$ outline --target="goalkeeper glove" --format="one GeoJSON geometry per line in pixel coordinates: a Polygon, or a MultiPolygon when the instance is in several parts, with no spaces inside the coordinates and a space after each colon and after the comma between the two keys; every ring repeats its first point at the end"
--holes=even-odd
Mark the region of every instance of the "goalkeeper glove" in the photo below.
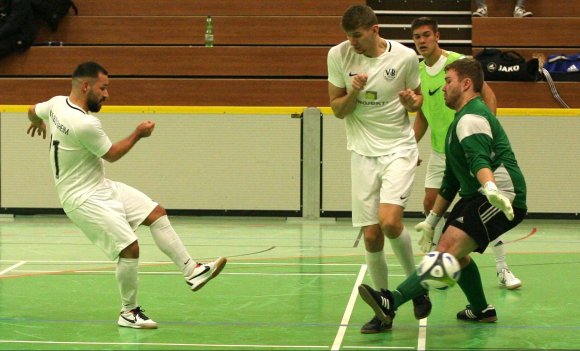
{"type": "Polygon", "coordinates": [[[492,206],[502,211],[509,221],[513,220],[514,216],[514,212],[511,204],[508,198],[501,194],[498,189],[495,183],[491,181],[489,181],[484,184],[483,188],[483,192],[492,206]]]}
{"type": "Polygon", "coordinates": [[[414,227],[416,231],[422,233],[422,236],[418,242],[418,244],[424,253],[430,252],[433,244],[434,229],[442,217],[438,215],[431,210],[429,214],[425,220],[421,222],[414,227]]]}

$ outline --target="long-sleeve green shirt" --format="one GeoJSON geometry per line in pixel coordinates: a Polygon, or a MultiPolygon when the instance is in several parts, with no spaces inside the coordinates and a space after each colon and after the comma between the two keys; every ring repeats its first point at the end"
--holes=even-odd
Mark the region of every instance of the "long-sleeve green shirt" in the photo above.
{"type": "Polygon", "coordinates": [[[467,103],[461,110],[456,113],[447,133],[445,149],[446,161],[446,167],[442,185],[439,192],[445,199],[451,202],[457,194],[463,198],[470,198],[480,193],[481,185],[476,177],[479,170],[483,168],[490,168],[494,174],[498,189],[511,200],[514,207],[527,210],[526,199],[526,183],[513,152],[507,135],[498,120],[491,112],[480,97],[476,97],[467,103]]]}

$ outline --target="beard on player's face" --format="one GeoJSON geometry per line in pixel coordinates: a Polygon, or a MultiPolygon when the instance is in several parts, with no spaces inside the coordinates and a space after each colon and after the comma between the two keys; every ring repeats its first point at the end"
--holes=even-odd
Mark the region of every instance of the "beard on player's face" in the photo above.
{"type": "Polygon", "coordinates": [[[100,98],[95,94],[91,92],[90,91],[87,97],[87,106],[89,111],[92,112],[99,112],[102,106],[102,104],[101,104],[104,100],[104,98],[100,98]]]}

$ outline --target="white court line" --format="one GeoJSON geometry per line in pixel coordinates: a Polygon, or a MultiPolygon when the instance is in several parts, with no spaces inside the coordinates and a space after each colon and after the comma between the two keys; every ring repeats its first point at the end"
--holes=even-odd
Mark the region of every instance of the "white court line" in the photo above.
{"type": "MultiPolygon", "coordinates": [[[[248,272],[223,272],[219,275],[245,275],[268,276],[353,276],[355,273],[270,273],[248,272]]],[[[71,274],[103,274],[101,275],[115,274],[115,270],[99,270],[95,271],[91,270],[69,270],[65,271],[57,270],[17,270],[13,273],[32,274],[30,273],[45,274],[53,273],[52,274],[62,273],[71,274]]],[[[177,272],[139,272],[139,275],[180,275],[183,273],[177,272]]],[[[405,275],[399,274],[392,274],[389,276],[398,277],[405,277],[405,275]]]]}
{"type": "Polygon", "coordinates": [[[258,345],[240,344],[236,345],[222,344],[205,344],[183,343],[162,343],[140,342],[125,342],[127,343],[119,342],[69,342],[47,341],[14,340],[0,340],[0,343],[31,344],[65,345],[127,345],[150,346],[195,347],[203,347],[207,348],[212,347],[221,347],[238,349],[243,347],[246,348],[264,348],[268,349],[281,348],[296,348],[309,349],[320,348],[327,349],[329,346],[311,345],[258,345]]]}
{"type": "Polygon", "coordinates": [[[340,350],[341,345],[354,307],[358,293],[358,287],[362,282],[364,278],[367,268],[367,264],[362,264],[355,283],[353,288],[341,322],[341,326],[339,328],[333,344],[331,348],[332,351],[340,350]]]}
{"type": "Polygon", "coordinates": [[[426,350],[426,344],[427,324],[427,318],[424,318],[419,321],[419,325],[418,340],[417,349],[418,351],[422,351],[426,350]]]}
{"type": "Polygon", "coordinates": [[[412,347],[391,346],[390,346],[345,346],[342,348],[347,349],[356,349],[358,350],[363,349],[380,350],[378,349],[392,350],[396,350],[409,349],[414,350],[414,348],[412,347]]]}
{"type": "Polygon", "coordinates": [[[21,266],[27,262],[28,261],[21,261],[13,265],[2,271],[0,271],[0,276],[5,274],[21,266]]]}
{"type": "MultiPolygon", "coordinates": [[[[228,262],[228,265],[268,265],[291,266],[357,266],[361,265],[358,263],[299,263],[276,262],[228,262]]],[[[117,262],[111,261],[84,261],[62,260],[49,261],[45,260],[27,260],[28,263],[59,264],[72,264],[76,263],[81,264],[97,263],[108,264],[114,264],[117,262]]],[[[173,262],[169,261],[140,261],[140,264],[173,264],[173,262]]],[[[5,262],[20,262],[17,260],[0,260],[0,263],[5,262]]],[[[389,264],[389,266],[400,267],[400,264],[389,264]]]]}

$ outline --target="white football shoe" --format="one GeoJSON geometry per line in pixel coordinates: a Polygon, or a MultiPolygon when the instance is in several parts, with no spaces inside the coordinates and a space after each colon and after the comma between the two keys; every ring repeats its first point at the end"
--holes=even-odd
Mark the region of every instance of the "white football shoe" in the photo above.
{"type": "Polygon", "coordinates": [[[143,312],[145,311],[139,307],[135,307],[137,308],[125,312],[121,311],[118,321],[118,325],[122,327],[126,327],[138,329],[158,329],[158,324],[154,321],[146,316],[143,312]]]}
{"type": "Polygon", "coordinates": [[[221,271],[225,266],[227,262],[227,258],[223,257],[219,257],[218,259],[212,262],[203,264],[199,263],[194,269],[191,275],[185,278],[187,284],[191,286],[191,290],[195,292],[202,288],[208,281],[216,277],[221,271]]]}
{"type": "Polygon", "coordinates": [[[518,288],[522,286],[522,283],[520,279],[516,278],[512,272],[508,269],[502,269],[502,271],[501,272],[497,274],[498,278],[498,282],[500,287],[504,287],[508,289],[509,290],[513,290],[518,288]]]}

